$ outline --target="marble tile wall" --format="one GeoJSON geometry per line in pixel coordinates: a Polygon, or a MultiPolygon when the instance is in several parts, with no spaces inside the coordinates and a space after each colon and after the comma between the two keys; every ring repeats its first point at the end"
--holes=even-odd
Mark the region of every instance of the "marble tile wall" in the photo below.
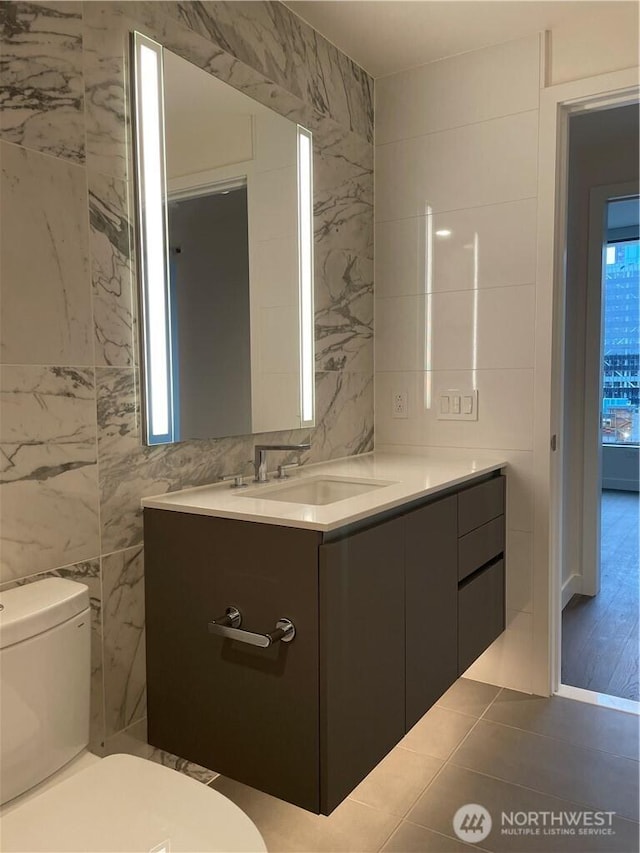
{"type": "Polygon", "coordinates": [[[1,2],[0,7],[1,70],[4,90],[0,120],[1,213],[0,252],[0,405],[1,515],[0,584],[12,586],[54,573],[76,578],[90,586],[93,617],[92,747],[98,750],[105,739],[143,719],[145,712],[143,561],[140,497],[216,480],[220,474],[238,470],[250,459],[255,436],[147,448],[141,445],[135,311],[135,276],[128,98],[128,33],[139,30],[269,106],[309,127],[314,133],[317,375],[317,426],[312,430],[261,435],[260,441],[311,439],[312,448],[302,460],[309,463],[373,449],[373,83],[362,70],[278,2],[1,2]]]}

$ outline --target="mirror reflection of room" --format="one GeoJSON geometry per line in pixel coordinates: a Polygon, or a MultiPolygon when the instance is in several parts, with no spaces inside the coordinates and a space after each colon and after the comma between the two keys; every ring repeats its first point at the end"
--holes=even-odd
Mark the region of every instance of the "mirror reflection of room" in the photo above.
{"type": "MultiPolygon", "coordinates": [[[[299,186],[299,137],[305,130],[182,58],[162,48],[165,158],[165,204],[167,237],[166,304],[166,341],[170,427],[167,434],[147,428],[148,443],[212,438],[298,428],[312,423],[313,415],[305,414],[301,377],[301,208],[299,186]]],[[[153,381],[150,339],[155,332],[147,325],[145,342],[147,411],[153,407],[153,397],[166,392],[153,381]]],[[[149,298],[150,281],[143,282],[143,300],[149,298]]],[[[307,337],[313,337],[313,320],[307,337]]]]}
{"type": "Polygon", "coordinates": [[[253,433],[299,426],[299,377],[297,225],[297,125],[277,114],[171,52],[164,49],[165,126],[174,401],[175,407],[174,438],[178,440],[253,433]]]}

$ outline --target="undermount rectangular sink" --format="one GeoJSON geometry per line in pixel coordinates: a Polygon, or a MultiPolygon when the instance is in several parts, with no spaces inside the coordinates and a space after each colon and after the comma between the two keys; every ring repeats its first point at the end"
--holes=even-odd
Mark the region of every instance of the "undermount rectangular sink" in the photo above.
{"type": "Polygon", "coordinates": [[[337,477],[324,476],[299,479],[291,483],[279,483],[257,487],[250,490],[238,492],[239,496],[244,497],[310,505],[326,505],[361,495],[374,490],[395,484],[394,481],[349,479],[337,477]]]}

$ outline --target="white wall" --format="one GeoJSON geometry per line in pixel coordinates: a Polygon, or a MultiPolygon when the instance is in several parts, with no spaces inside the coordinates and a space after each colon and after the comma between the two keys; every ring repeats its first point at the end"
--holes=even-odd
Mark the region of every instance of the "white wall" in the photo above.
{"type": "Polygon", "coordinates": [[[499,452],[509,460],[507,527],[507,630],[468,672],[469,676],[526,691],[532,690],[533,630],[532,573],[533,535],[533,453],[534,331],[538,132],[541,38],[534,37],[458,56],[376,81],[376,449],[412,448],[441,455],[451,452],[499,452]],[[475,422],[438,421],[432,404],[440,388],[476,387],[479,395],[479,419],[475,422]],[[399,389],[408,391],[409,417],[403,420],[391,418],[391,394],[399,389]],[[451,236],[438,238],[436,230],[451,230],[451,236]]]}
{"type": "Polygon", "coordinates": [[[606,17],[590,9],[588,4],[583,4],[584,9],[579,20],[572,16],[571,23],[554,27],[550,44],[550,84],[557,84],[618,70],[636,67],[638,63],[639,6],[637,2],[609,2],[606,17]]]}

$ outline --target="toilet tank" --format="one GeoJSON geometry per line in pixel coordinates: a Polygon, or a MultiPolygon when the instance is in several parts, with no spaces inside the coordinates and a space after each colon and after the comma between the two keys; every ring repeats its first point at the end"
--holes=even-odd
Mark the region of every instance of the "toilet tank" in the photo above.
{"type": "Polygon", "coordinates": [[[47,778],[72,759],[89,743],[90,666],[90,616],[88,588],[82,584],[60,578],[50,578],[16,587],[0,593],[0,803],[5,803],[47,778]]]}

